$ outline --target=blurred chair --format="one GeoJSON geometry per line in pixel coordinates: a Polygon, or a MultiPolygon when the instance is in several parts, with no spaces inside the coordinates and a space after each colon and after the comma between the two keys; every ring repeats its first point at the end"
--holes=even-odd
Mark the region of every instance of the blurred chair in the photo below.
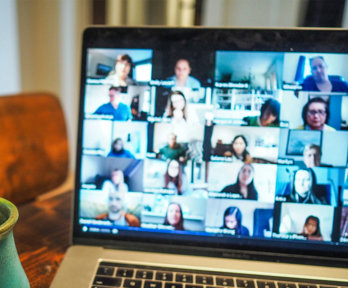
{"type": "Polygon", "coordinates": [[[0,196],[9,200],[18,205],[33,200],[39,195],[58,187],[65,181],[68,175],[69,162],[67,134],[64,116],[59,100],[53,95],[49,93],[24,93],[14,95],[0,96],[0,185],[0,196]]]}
{"type": "Polygon", "coordinates": [[[262,238],[266,237],[265,232],[267,232],[271,233],[273,228],[271,224],[272,223],[271,219],[273,219],[273,213],[274,213],[273,209],[268,209],[256,208],[254,212],[254,216],[253,235],[255,237],[262,237],[262,238]]]}

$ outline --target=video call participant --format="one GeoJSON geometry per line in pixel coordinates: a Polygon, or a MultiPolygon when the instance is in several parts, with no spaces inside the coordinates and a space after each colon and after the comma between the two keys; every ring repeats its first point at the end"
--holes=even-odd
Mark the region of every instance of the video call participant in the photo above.
{"type": "Polygon", "coordinates": [[[111,86],[109,89],[109,96],[110,100],[109,102],[102,105],[94,112],[94,114],[103,115],[112,115],[114,120],[120,121],[124,121],[131,120],[132,116],[131,111],[129,106],[121,102],[122,98],[121,93],[121,88],[119,87],[111,86]]]}
{"type": "Polygon", "coordinates": [[[111,221],[114,225],[127,226],[136,227],[140,227],[140,223],[139,219],[135,216],[125,211],[124,203],[125,199],[126,192],[125,191],[109,189],[108,196],[108,212],[100,215],[95,218],[98,220],[107,220],[111,221]]]}
{"type": "Polygon", "coordinates": [[[252,165],[250,164],[244,164],[239,171],[237,178],[237,182],[235,184],[229,185],[223,188],[221,192],[229,193],[233,194],[237,194],[241,195],[243,199],[253,200],[257,200],[258,198],[258,193],[254,185],[254,180],[253,182],[254,174],[254,169],[252,165]]]}
{"type": "Polygon", "coordinates": [[[108,153],[107,157],[113,157],[126,158],[130,158],[134,159],[135,158],[133,154],[128,150],[124,149],[123,142],[124,141],[120,138],[116,138],[112,143],[112,147],[110,152],[108,153]]]}
{"type": "Polygon", "coordinates": [[[174,70],[175,74],[174,76],[168,78],[168,80],[170,80],[174,81],[175,85],[175,87],[185,87],[195,89],[197,89],[201,87],[201,82],[192,76],[190,76],[191,72],[191,68],[190,63],[187,59],[180,59],[176,62],[174,70]]]}
{"type": "Polygon", "coordinates": [[[348,84],[344,81],[339,78],[335,79],[335,78],[329,76],[327,72],[328,66],[323,56],[319,56],[310,59],[310,64],[312,76],[305,79],[302,85],[304,91],[309,91],[332,92],[348,92],[348,84]]]}
{"type": "Polygon", "coordinates": [[[177,160],[181,162],[185,162],[186,158],[186,151],[182,146],[181,144],[177,143],[177,137],[175,134],[171,133],[170,132],[169,137],[168,144],[159,150],[158,156],[161,156],[165,158],[163,159],[173,159],[177,160]]]}
{"type": "Polygon", "coordinates": [[[164,176],[164,188],[169,189],[174,189],[176,195],[181,195],[189,191],[189,185],[181,163],[174,159],[173,159],[168,162],[168,163],[166,172],[164,176]]]}
{"type": "Polygon", "coordinates": [[[173,227],[175,231],[176,230],[185,230],[184,227],[184,222],[182,209],[180,205],[180,204],[172,202],[168,206],[163,225],[169,225],[173,227]]]}
{"type": "Polygon", "coordinates": [[[105,82],[114,86],[116,86],[125,87],[131,85],[135,85],[136,83],[129,75],[133,66],[133,62],[130,56],[126,54],[121,54],[123,55],[118,55],[115,62],[114,70],[110,72],[108,76],[105,78],[105,82]]]}
{"type": "Polygon", "coordinates": [[[171,92],[169,97],[167,107],[165,112],[164,117],[172,118],[175,122],[182,122],[187,120],[186,109],[186,99],[184,95],[181,91],[175,91],[171,92]]]}
{"type": "Polygon", "coordinates": [[[292,185],[290,194],[285,195],[287,202],[292,202],[310,204],[328,204],[328,202],[324,195],[322,196],[317,195],[319,191],[317,184],[316,177],[312,169],[300,169],[295,172],[292,185]]]}
{"type": "Polygon", "coordinates": [[[242,225],[242,214],[239,208],[230,206],[226,209],[224,213],[223,220],[223,224],[222,229],[226,229],[235,230],[235,235],[247,236],[251,235],[249,233],[249,229],[242,225]]]}
{"type": "Polygon", "coordinates": [[[319,97],[316,97],[311,99],[307,102],[303,108],[302,113],[302,117],[304,124],[298,127],[297,129],[308,130],[316,130],[331,131],[335,131],[335,129],[327,124],[329,119],[330,114],[328,104],[325,100],[319,97]]]}
{"type": "Polygon", "coordinates": [[[320,146],[313,144],[309,144],[305,146],[303,153],[303,158],[304,163],[307,168],[311,168],[315,167],[320,166],[321,150],[320,146]]]}
{"type": "Polygon", "coordinates": [[[230,149],[230,152],[229,150],[224,153],[224,156],[231,157],[235,160],[238,160],[248,164],[252,162],[252,158],[246,148],[248,144],[246,139],[244,135],[238,135],[233,138],[230,149]]]}
{"type": "Polygon", "coordinates": [[[139,121],[146,121],[147,117],[147,112],[141,111],[139,106],[139,95],[137,95],[133,96],[133,97],[130,105],[132,117],[132,120],[139,121]]]}
{"type": "Polygon", "coordinates": [[[262,104],[260,112],[260,116],[254,116],[246,117],[242,120],[246,121],[248,126],[253,126],[274,127],[279,127],[280,104],[277,100],[273,99],[268,99],[262,104]]]}
{"type": "Polygon", "coordinates": [[[312,216],[308,216],[305,221],[302,232],[299,235],[305,236],[308,240],[315,240],[322,241],[323,239],[320,228],[320,221],[318,217],[311,215],[312,216]]]}
{"type": "Polygon", "coordinates": [[[124,194],[128,192],[128,186],[125,182],[124,180],[124,176],[123,171],[119,169],[116,169],[111,172],[111,176],[110,179],[112,180],[105,180],[102,186],[102,191],[108,194],[111,192],[120,192],[124,194]]]}

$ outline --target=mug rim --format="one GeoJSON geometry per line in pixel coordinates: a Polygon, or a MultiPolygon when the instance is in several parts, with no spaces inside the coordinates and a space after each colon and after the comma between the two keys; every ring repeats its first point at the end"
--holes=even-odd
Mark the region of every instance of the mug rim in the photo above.
{"type": "Polygon", "coordinates": [[[0,197],[0,206],[2,206],[8,209],[9,210],[9,214],[6,220],[1,224],[0,225],[0,239],[6,236],[12,230],[18,219],[18,210],[16,206],[12,203],[9,201],[5,199],[0,197]]]}

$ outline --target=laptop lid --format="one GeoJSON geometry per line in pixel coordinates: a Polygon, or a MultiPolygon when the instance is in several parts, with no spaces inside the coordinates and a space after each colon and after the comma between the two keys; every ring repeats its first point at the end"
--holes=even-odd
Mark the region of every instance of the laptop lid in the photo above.
{"type": "Polygon", "coordinates": [[[348,108],[348,69],[348,32],[344,30],[225,29],[115,28],[89,28],[84,32],[83,43],[73,236],[74,242],[112,247],[121,246],[126,248],[214,255],[225,257],[238,257],[301,261],[321,259],[320,264],[333,260],[336,265],[346,265],[348,253],[348,187],[347,182],[348,108]]]}

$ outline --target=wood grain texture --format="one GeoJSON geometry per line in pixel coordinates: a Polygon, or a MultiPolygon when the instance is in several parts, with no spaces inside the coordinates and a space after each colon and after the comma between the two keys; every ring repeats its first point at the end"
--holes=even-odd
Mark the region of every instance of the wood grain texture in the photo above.
{"type": "Polygon", "coordinates": [[[71,214],[72,191],[67,192],[45,200],[32,202],[18,207],[19,209],[19,219],[14,229],[14,237],[19,256],[32,288],[45,288],[49,287],[53,279],[69,245],[70,241],[71,214]]]}
{"type": "Polygon", "coordinates": [[[5,198],[18,205],[34,199],[36,196],[55,188],[64,182],[68,173],[68,146],[67,135],[64,116],[61,106],[58,100],[54,95],[47,93],[29,93],[0,97],[0,184],[0,196],[5,198]]]}

